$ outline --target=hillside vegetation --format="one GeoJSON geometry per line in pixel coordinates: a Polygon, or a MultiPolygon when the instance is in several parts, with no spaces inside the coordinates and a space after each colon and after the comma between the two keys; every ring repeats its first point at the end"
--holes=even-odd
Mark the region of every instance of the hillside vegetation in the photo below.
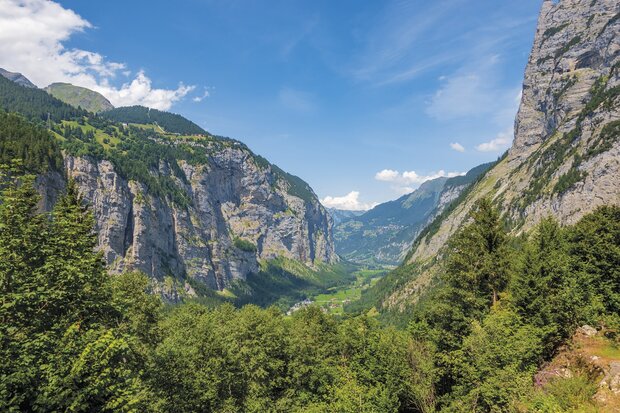
{"type": "Polygon", "coordinates": [[[66,83],[54,83],[43,89],[47,92],[58,99],[75,107],[81,108],[89,112],[98,113],[115,108],[114,106],[101,94],[86,88],[76,86],[66,83]]]}
{"type": "Polygon", "coordinates": [[[395,266],[401,263],[419,233],[427,227],[435,216],[442,213],[456,197],[479,179],[494,163],[487,163],[474,168],[464,175],[450,178],[438,178],[424,183],[415,191],[396,200],[381,204],[362,214],[356,214],[340,220],[334,228],[334,235],[337,253],[344,258],[360,264],[383,266],[395,266]]]}
{"type": "Polygon", "coordinates": [[[100,254],[93,251],[98,239],[92,230],[94,220],[72,182],[50,215],[37,212],[38,197],[31,177],[16,169],[4,168],[0,208],[0,254],[13,257],[0,263],[0,341],[0,408],[4,411],[157,411],[176,412],[225,411],[323,412],[542,411],[578,411],[591,405],[589,379],[545,386],[542,390],[531,385],[535,372],[584,321],[614,332],[620,327],[620,276],[617,263],[620,258],[620,207],[602,208],[565,230],[551,219],[545,220],[529,238],[511,239],[503,229],[497,212],[487,200],[477,204],[470,223],[452,239],[453,248],[432,299],[422,303],[405,331],[381,326],[370,316],[361,316],[339,320],[311,306],[286,317],[276,308],[264,310],[251,305],[238,310],[227,304],[212,308],[196,303],[180,304],[166,311],[158,296],[149,294],[150,281],[137,271],[108,277],[100,254]],[[554,396],[573,389],[571,401],[554,396]]]}
{"type": "Polygon", "coordinates": [[[161,132],[177,133],[184,135],[200,135],[207,134],[206,131],[194,123],[186,119],[180,115],[149,108],[142,106],[131,106],[127,107],[121,107],[109,110],[101,114],[102,117],[116,122],[140,124],[156,124],[161,128],[161,132]]]}

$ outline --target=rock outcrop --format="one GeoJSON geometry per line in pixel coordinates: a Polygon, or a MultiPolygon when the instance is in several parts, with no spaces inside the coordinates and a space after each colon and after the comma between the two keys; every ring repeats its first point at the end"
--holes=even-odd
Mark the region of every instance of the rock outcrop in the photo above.
{"type": "MultiPolygon", "coordinates": [[[[532,51],[525,73],[522,100],[515,124],[514,144],[505,157],[478,182],[466,198],[453,208],[452,212],[437,223],[435,230],[426,234],[416,244],[408,262],[428,262],[442,252],[448,239],[463,225],[473,204],[482,197],[491,197],[512,224],[513,232],[518,233],[529,230],[545,216],[553,215],[563,224],[573,224],[584,215],[605,204],[620,204],[620,3],[616,0],[561,0],[557,2],[546,0],[542,6],[532,51]]],[[[387,298],[386,305],[401,305],[408,300],[408,295],[401,292],[421,289],[420,285],[409,285],[387,298]]],[[[428,280],[432,277],[420,276],[417,280],[428,280]]]]}
{"type": "MultiPolygon", "coordinates": [[[[136,269],[143,271],[161,282],[169,277],[176,281],[197,281],[213,289],[221,290],[237,279],[244,280],[249,274],[258,272],[260,260],[284,257],[304,262],[310,266],[318,262],[331,263],[338,259],[333,247],[331,218],[312,192],[306,199],[291,194],[291,182],[275,167],[259,162],[251,152],[242,146],[228,146],[212,153],[205,165],[192,165],[182,161],[179,165],[186,179],[182,181],[175,177],[190,199],[187,205],[180,206],[164,197],[152,195],[144,184],[124,179],[109,161],[84,157],[64,156],[66,175],[75,179],[86,201],[91,204],[96,218],[100,248],[112,272],[136,269]]],[[[45,208],[50,209],[65,182],[60,173],[51,173],[39,178],[45,208]]],[[[162,161],[157,173],[172,176],[170,165],[162,161]]]]}

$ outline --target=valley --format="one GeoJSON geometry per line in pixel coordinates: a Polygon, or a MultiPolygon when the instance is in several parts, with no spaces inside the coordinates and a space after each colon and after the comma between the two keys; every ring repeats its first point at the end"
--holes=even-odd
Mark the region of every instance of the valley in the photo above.
{"type": "Polygon", "coordinates": [[[343,315],[347,305],[361,298],[362,292],[376,284],[389,270],[385,269],[355,269],[352,274],[356,278],[348,284],[329,288],[323,293],[315,295],[310,295],[303,301],[296,303],[288,309],[287,314],[292,314],[293,312],[309,306],[315,305],[321,308],[328,313],[336,315],[343,315]]]}
{"type": "MultiPolygon", "coordinates": [[[[472,16],[454,2],[385,2],[358,14],[326,4],[284,5],[265,33],[257,29],[263,22],[252,6],[200,4],[218,16],[215,37],[205,12],[199,25],[183,25],[183,30],[162,26],[162,35],[201,38],[190,56],[229,88],[179,83],[177,89],[160,89],[141,70],[136,74],[98,54],[63,46],[70,36],[96,27],[58,2],[0,0],[0,43],[11,12],[15,21],[40,13],[61,13],[63,17],[13,25],[11,31],[44,28],[61,39],[23,52],[24,74],[7,65],[0,75],[0,412],[422,413],[614,413],[620,410],[620,2],[616,0],[541,0],[536,21],[511,15],[526,3],[501,4],[490,14],[488,5],[471,1],[472,16]],[[516,112],[494,107],[517,92],[497,80],[513,71],[495,72],[517,50],[518,32],[531,21],[534,31],[516,112]],[[373,158],[384,164],[364,193],[392,193],[392,202],[376,203],[364,198],[350,172],[373,158]],[[460,56],[460,49],[444,55],[433,49],[483,33],[496,35],[476,41],[467,65],[454,69],[447,63],[460,56]],[[276,29],[316,6],[321,10],[298,37],[286,33],[286,47],[273,43],[276,29]],[[415,172],[409,164],[396,166],[401,152],[412,159],[431,158],[451,166],[438,172],[415,172]],[[318,189],[272,162],[312,162],[318,189]],[[480,144],[472,139],[482,122],[503,126],[514,118],[514,128],[480,144]],[[224,35],[226,48],[243,57],[243,64],[227,65],[208,54],[218,50],[211,41],[224,35]],[[326,51],[330,15],[337,22],[339,42],[350,35],[355,40],[326,51]],[[247,134],[249,140],[226,137],[207,131],[210,121],[247,134]],[[28,60],[41,50],[56,57],[34,71],[28,60]],[[423,7],[427,14],[402,26],[401,16],[423,7]],[[432,136],[430,124],[445,124],[453,137],[432,136]],[[169,111],[170,106],[189,114],[201,104],[208,115],[189,117],[169,111]],[[59,79],[47,79],[62,62],[72,63],[59,79]],[[288,85],[311,84],[316,76],[321,82],[311,93],[288,85]],[[302,126],[313,138],[303,143],[292,133],[302,126]],[[394,64],[408,58],[415,64],[399,74],[394,64]],[[339,55],[365,68],[354,70],[339,64],[339,55]],[[71,32],[49,26],[67,21],[77,24],[71,32]],[[271,161],[249,148],[250,142],[274,157],[271,161]],[[252,38],[253,50],[231,47],[252,38]],[[392,94],[373,100],[378,89],[390,89],[392,94]],[[249,67],[261,76],[259,84],[250,81],[249,67]],[[386,125],[412,115],[412,124],[386,125]],[[351,191],[335,197],[342,183],[351,191]],[[354,114],[355,127],[344,121],[354,114]],[[418,125],[422,115],[432,121],[418,125]],[[340,174],[329,173],[335,163],[340,174]]],[[[177,71],[182,66],[180,43],[158,42],[161,51],[179,48],[177,71]]],[[[156,0],[149,8],[162,11],[156,0]]]]}

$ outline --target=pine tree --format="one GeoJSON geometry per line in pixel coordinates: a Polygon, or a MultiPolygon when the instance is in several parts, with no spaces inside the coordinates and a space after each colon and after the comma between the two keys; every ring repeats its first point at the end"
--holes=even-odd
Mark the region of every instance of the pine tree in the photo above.
{"type": "Polygon", "coordinates": [[[569,278],[569,259],[567,251],[567,244],[562,230],[557,222],[552,218],[547,218],[542,220],[536,229],[531,240],[526,246],[523,267],[515,277],[511,287],[513,301],[519,314],[523,316],[527,322],[545,330],[546,356],[550,355],[560,342],[568,337],[571,327],[575,321],[575,304],[571,298],[571,294],[574,290],[571,286],[569,278]]]}
{"type": "Polygon", "coordinates": [[[14,177],[21,173],[21,168],[17,165],[11,168],[2,167],[2,185],[0,211],[0,283],[0,411],[23,411],[29,400],[33,398],[36,390],[37,370],[36,362],[48,346],[47,338],[40,335],[39,318],[45,310],[34,272],[43,262],[42,246],[47,230],[46,220],[36,212],[39,197],[34,187],[34,177],[28,176],[14,177]]]}
{"type": "Polygon", "coordinates": [[[97,236],[94,231],[95,225],[94,217],[85,204],[74,180],[69,180],[65,194],[58,200],[52,212],[49,235],[44,246],[44,252],[47,258],[39,273],[39,282],[47,293],[47,315],[52,328],[54,324],[62,328],[75,322],[100,323],[109,311],[110,288],[107,278],[107,274],[101,253],[94,253],[97,243],[97,236]]]}

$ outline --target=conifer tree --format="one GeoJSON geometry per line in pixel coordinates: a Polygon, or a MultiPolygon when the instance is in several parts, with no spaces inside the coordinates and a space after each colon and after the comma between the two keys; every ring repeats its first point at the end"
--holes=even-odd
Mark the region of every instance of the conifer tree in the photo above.
{"type": "Polygon", "coordinates": [[[41,247],[47,230],[46,221],[43,216],[36,213],[39,197],[34,187],[34,177],[30,176],[15,177],[22,172],[18,163],[11,167],[2,167],[2,185],[0,209],[0,405],[0,411],[23,411],[28,400],[34,397],[35,383],[37,376],[36,362],[48,344],[46,338],[40,335],[39,321],[43,308],[39,286],[33,274],[35,270],[43,261],[41,247]]]}
{"type": "Polygon", "coordinates": [[[39,272],[39,281],[48,293],[47,313],[51,323],[62,327],[75,322],[100,322],[109,310],[110,290],[102,255],[94,252],[97,244],[97,237],[94,231],[95,221],[92,213],[88,209],[80,195],[75,181],[69,180],[65,194],[58,200],[52,212],[49,235],[44,246],[44,250],[47,260],[39,272]]]}

